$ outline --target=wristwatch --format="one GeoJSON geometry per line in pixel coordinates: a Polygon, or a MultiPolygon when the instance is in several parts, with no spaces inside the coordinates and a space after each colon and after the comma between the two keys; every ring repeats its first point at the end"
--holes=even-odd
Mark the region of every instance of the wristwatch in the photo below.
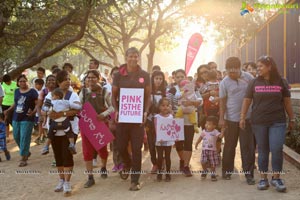
{"type": "Polygon", "coordinates": [[[63,112],[63,116],[66,117],[67,115],[67,113],[65,112],[63,112]]]}

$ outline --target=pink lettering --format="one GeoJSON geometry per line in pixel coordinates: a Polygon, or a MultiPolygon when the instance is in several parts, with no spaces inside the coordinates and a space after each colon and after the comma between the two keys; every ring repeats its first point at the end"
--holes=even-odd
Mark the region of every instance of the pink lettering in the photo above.
{"type": "Polygon", "coordinates": [[[142,103],[141,98],[143,97],[141,96],[137,96],[123,95],[121,99],[121,102],[134,103],[142,103]]]}
{"type": "Polygon", "coordinates": [[[91,118],[87,117],[86,110],[83,109],[80,113],[81,118],[83,118],[84,122],[89,123],[89,126],[90,130],[95,130],[96,127],[95,126],[91,118]]]}

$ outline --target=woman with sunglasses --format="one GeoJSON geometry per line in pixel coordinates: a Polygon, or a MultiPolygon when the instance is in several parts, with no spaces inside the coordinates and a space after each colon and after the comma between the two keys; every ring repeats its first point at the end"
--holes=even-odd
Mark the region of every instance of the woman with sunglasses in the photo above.
{"type": "Polygon", "coordinates": [[[253,80],[248,86],[246,94],[243,103],[240,119],[240,127],[245,129],[245,116],[252,102],[252,113],[251,115],[252,129],[254,133],[258,147],[258,163],[261,179],[257,187],[260,190],[266,190],[270,186],[267,178],[269,161],[269,151],[272,155],[272,178],[270,182],[276,189],[279,192],[286,192],[286,187],[279,175],[282,173],[283,159],[282,149],[285,141],[286,125],[286,112],[289,118],[288,128],[292,130],[295,120],[291,105],[291,95],[287,81],[281,77],[273,58],[268,56],[263,56],[258,59],[257,64],[258,77],[253,80]]]}

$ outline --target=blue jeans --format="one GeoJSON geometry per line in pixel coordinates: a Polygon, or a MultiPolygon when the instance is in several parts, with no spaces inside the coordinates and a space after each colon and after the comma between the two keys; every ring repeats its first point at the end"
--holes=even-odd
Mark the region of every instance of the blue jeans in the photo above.
{"type": "Polygon", "coordinates": [[[284,123],[273,123],[275,124],[268,125],[252,124],[252,129],[255,134],[256,141],[258,146],[258,162],[259,170],[261,173],[268,172],[269,154],[270,151],[272,155],[272,167],[273,173],[278,173],[282,172],[283,159],[283,155],[282,151],[283,149],[283,145],[285,141],[285,136],[286,124],[284,123]]]}

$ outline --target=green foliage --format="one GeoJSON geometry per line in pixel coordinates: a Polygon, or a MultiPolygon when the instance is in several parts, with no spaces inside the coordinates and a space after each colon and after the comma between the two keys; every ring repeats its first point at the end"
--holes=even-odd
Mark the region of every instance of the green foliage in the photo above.
{"type": "Polygon", "coordinates": [[[295,126],[293,130],[287,133],[286,138],[286,142],[285,142],[287,146],[288,146],[298,153],[300,154],[300,117],[296,117],[296,119],[295,126]]]}

